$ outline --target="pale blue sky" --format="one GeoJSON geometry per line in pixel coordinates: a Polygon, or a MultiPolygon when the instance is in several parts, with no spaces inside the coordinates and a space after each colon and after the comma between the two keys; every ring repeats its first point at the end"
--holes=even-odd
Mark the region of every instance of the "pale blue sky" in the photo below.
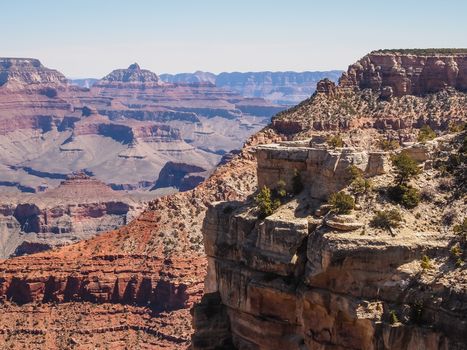
{"type": "Polygon", "coordinates": [[[125,0],[0,0],[0,10],[2,14],[0,56],[36,57],[49,67],[58,69],[70,77],[101,77],[113,69],[127,66],[134,62],[157,73],[191,72],[197,70],[213,71],[312,70],[343,69],[369,51],[380,48],[441,47],[467,47],[467,0],[395,0],[391,1],[369,0],[282,0],[125,0]]]}

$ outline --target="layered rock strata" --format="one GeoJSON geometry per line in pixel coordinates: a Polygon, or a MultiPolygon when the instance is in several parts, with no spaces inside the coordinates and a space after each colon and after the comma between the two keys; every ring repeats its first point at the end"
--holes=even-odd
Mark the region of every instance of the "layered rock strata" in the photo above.
{"type": "Polygon", "coordinates": [[[416,95],[424,95],[441,91],[447,87],[451,87],[463,92],[467,91],[467,50],[461,49],[445,53],[441,50],[431,50],[388,50],[374,51],[349,67],[348,71],[343,74],[339,81],[340,86],[361,89],[368,88],[380,92],[385,99],[393,96],[416,95]]]}
{"type": "Polygon", "coordinates": [[[69,176],[56,188],[46,190],[37,194],[4,196],[0,209],[0,217],[7,224],[2,231],[2,239],[0,243],[0,256],[5,257],[16,255],[30,254],[75,242],[82,239],[92,237],[97,233],[115,229],[129,222],[142,211],[144,204],[144,199],[114,191],[103,183],[88,176],[83,173],[79,173],[69,176]]]}

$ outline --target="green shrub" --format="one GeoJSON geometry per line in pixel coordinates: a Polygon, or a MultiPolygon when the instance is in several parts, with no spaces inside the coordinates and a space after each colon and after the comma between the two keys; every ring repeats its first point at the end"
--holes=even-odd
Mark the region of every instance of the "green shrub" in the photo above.
{"type": "Polygon", "coordinates": [[[395,324],[399,323],[399,321],[395,311],[393,310],[391,310],[389,314],[390,320],[390,324],[395,324]]]}
{"type": "Polygon", "coordinates": [[[390,198],[394,201],[409,209],[415,208],[419,203],[421,199],[420,191],[412,186],[400,184],[389,188],[388,194],[390,198]]]}
{"type": "Polygon", "coordinates": [[[286,182],[283,180],[279,180],[277,183],[275,191],[276,196],[280,198],[285,198],[287,195],[286,186],[286,182]]]}
{"type": "Polygon", "coordinates": [[[364,194],[369,192],[372,186],[371,182],[368,180],[360,177],[352,181],[350,185],[350,189],[355,195],[359,195],[364,194]]]}
{"type": "Polygon", "coordinates": [[[337,135],[331,136],[327,138],[327,142],[330,147],[335,148],[340,148],[344,147],[344,143],[342,138],[338,133],[337,135]]]}
{"type": "Polygon", "coordinates": [[[432,140],[436,137],[436,133],[432,130],[430,126],[426,125],[425,125],[421,127],[418,134],[418,141],[421,142],[425,142],[431,140],[432,140]]]}
{"type": "Polygon", "coordinates": [[[331,206],[331,210],[336,212],[339,214],[346,214],[350,213],[351,210],[354,209],[355,203],[354,198],[350,195],[343,192],[337,192],[339,193],[334,193],[330,195],[328,202],[331,206]]]}
{"type": "Polygon", "coordinates": [[[374,227],[385,229],[395,228],[399,226],[402,219],[401,213],[396,209],[390,209],[392,210],[377,211],[371,220],[370,225],[374,227]]]}
{"type": "Polygon", "coordinates": [[[424,255],[420,264],[423,270],[431,269],[432,267],[431,261],[429,257],[426,255],[424,255]]]}
{"type": "Polygon", "coordinates": [[[294,169],[294,175],[292,179],[292,187],[294,194],[298,194],[302,191],[304,187],[302,181],[300,173],[297,169],[294,169]]]}
{"type": "Polygon", "coordinates": [[[405,152],[402,152],[392,158],[392,163],[395,168],[395,171],[399,184],[401,184],[409,180],[414,177],[420,173],[420,169],[416,161],[405,152]]]}
{"type": "Polygon", "coordinates": [[[348,167],[347,170],[351,180],[352,181],[358,178],[362,178],[363,176],[363,171],[356,166],[354,165],[352,165],[348,167]]]}
{"type": "Polygon", "coordinates": [[[260,218],[263,219],[268,216],[274,213],[280,205],[280,200],[273,198],[271,191],[266,185],[260,191],[256,197],[255,201],[260,211],[260,218]]]}
{"type": "Polygon", "coordinates": [[[348,169],[349,174],[351,179],[350,188],[351,193],[355,195],[355,196],[357,200],[360,195],[368,193],[371,188],[371,182],[363,177],[363,171],[354,165],[351,165],[348,169]]]}

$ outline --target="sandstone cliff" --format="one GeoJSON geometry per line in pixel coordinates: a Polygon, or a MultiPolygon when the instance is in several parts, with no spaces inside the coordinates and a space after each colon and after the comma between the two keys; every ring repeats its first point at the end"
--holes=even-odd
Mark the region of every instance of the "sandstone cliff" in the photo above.
{"type": "Polygon", "coordinates": [[[389,98],[393,96],[416,95],[423,95],[438,92],[446,88],[451,87],[463,92],[467,91],[467,50],[463,49],[444,50],[429,49],[425,50],[386,50],[374,51],[349,67],[348,71],[343,74],[339,81],[339,86],[361,89],[370,88],[381,93],[384,98],[389,98]]]}
{"type": "MultiPolygon", "coordinates": [[[[199,328],[193,338],[193,349],[235,348],[243,349],[463,349],[467,345],[465,312],[467,305],[466,272],[464,262],[457,266],[452,257],[452,247],[457,245],[458,236],[442,220],[450,211],[439,207],[442,191],[415,210],[403,210],[404,223],[396,229],[382,230],[371,223],[375,213],[394,206],[386,197],[373,193],[360,198],[357,209],[350,215],[331,214],[325,204],[330,194],[347,189],[349,184],[348,167],[354,165],[376,185],[379,193],[393,181],[388,154],[348,148],[331,150],[290,143],[257,148],[258,184],[274,188],[280,180],[285,181],[287,192],[292,193],[293,177],[300,173],[304,189],[298,196],[291,195],[275,213],[261,221],[255,201],[215,203],[211,206],[204,221],[203,232],[208,264],[204,301],[194,309],[194,325],[199,328]],[[431,257],[429,268],[422,264],[424,255],[431,257]]],[[[451,146],[448,138],[427,146],[414,145],[403,151],[424,155],[423,166],[428,169],[418,179],[419,186],[438,187],[435,170],[428,164],[434,161],[438,151],[457,152],[457,146],[451,146]]],[[[462,217],[467,209],[462,198],[454,198],[451,203],[462,217]]]]}

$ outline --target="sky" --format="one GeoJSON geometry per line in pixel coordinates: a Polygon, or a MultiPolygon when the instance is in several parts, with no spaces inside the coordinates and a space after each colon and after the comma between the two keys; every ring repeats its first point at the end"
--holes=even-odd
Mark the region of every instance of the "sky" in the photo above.
{"type": "Polygon", "coordinates": [[[291,70],[295,71],[343,69],[372,50],[386,48],[467,47],[467,0],[318,0],[97,0],[0,0],[1,22],[0,57],[32,57],[40,59],[47,67],[57,69],[69,77],[102,77],[117,68],[124,68],[134,62],[157,73],[176,73],[200,70],[218,73],[224,71],[276,71],[291,70]]]}

